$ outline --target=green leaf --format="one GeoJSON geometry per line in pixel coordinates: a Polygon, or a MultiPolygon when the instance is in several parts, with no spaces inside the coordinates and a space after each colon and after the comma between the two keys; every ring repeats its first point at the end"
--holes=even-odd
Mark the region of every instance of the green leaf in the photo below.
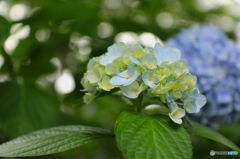
{"type": "Polygon", "coordinates": [[[11,25],[4,17],[0,16],[0,47],[2,46],[4,42],[8,37],[10,33],[10,29],[11,25]]]}
{"type": "Polygon", "coordinates": [[[57,99],[51,96],[46,92],[41,90],[34,85],[30,83],[23,83],[19,84],[19,83],[15,81],[0,83],[0,113],[0,119],[1,127],[7,135],[12,138],[46,127],[50,125],[54,121],[58,111],[59,101],[58,103],[57,99]]]}
{"type": "Polygon", "coordinates": [[[155,159],[159,158],[174,159],[186,159],[191,158],[192,154],[192,147],[189,135],[188,134],[183,127],[174,123],[167,117],[163,115],[153,116],[146,116],[142,114],[135,112],[126,111],[121,113],[116,122],[115,129],[115,133],[118,147],[122,152],[124,156],[128,159],[155,159]]]}
{"type": "Polygon", "coordinates": [[[236,145],[226,138],[217,132],[203,125],[193,121],[191,121],[191,123],[193,127],[193,133],[200,136],[210,139],[223,144],[231,148],[232,149],[237,151],[240,152],[240,148],[236,146],[236,145]]]}
{"type": "Polygon", "coordinates": [[[98,128],[91,127],[85,126],[63,126],[59,127],[51,128],[40,130],[18,138],[0,145],[0,157],[12,157],[37,156],[51,154],[61,152],[86,144],[95,140],[113,137],[112,133],[110,131],[98,128]]]}

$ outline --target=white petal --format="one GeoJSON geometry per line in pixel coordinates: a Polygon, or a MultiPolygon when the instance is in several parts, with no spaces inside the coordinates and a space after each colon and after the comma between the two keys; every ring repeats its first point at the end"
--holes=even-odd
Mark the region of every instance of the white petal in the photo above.
{"type": "Polygon", "coordinates": [[[128,87],[122,87],[121,89],[124,95],[128,97],[129,98],[137,98],[140,93],[142,92],[143,88],[143,86],[141,85],[139,86],[138,82],[133,82],[132,84],[127,86],[128,87]]]}
{"type": "Polygon", "coordinates": [[[169,116],[173,122],[177,123],[178,124],[182,124],[182,119],[180,119],[172,118],[169,114],[169,116]]]}
{"type": "Polygon", "coordinates": [[[126,88],[123,88],[122,91],[125,96],[132,99],[137,98],[139,94],[138,94],[135,92],[130,91],[126,88]]]}
{"type": "Polygon", "coordinates": [[[110,78],[108,76],[104,76],[101,81],[101,82],[98,83],[98,84],[103,90],[108,91],[110,91],[113,87],[114,89],[114,84],[113,86],[110,82],[110,78]]]}
{"type": "Polygon", "coordinates": [[[113,75],[117,74],[117,70],[112,63],[108,64],[107,64],[105,68],[105,72],[109,75],[113,75]]]}
{"type": "Polygon", "coordinates": [[[90,82],[91,83],[95,83],[99,81],[100,81],[100,76],[99,78],[96,72],[88,72],[86,78],[87,76],[87,78],[90,82]]]}
{"type": "Polygon", "coordinates": [[[178,108],[174,114],[176,117],[180,118],[184,117],[186,113],[184,109],[180,108],[178,108]]]}
{"type": "Polygon", "coordinates": [[[182,119],[181,118],[185,116],[186,113],[184,109],[180,108],[175,104],[177,103],[173,103],[174,110],[173,108],[173,110],[170,114],[169,112],[169,117],[176,123],[181,124],[182,123],[182,119]]]}
{"type": "Polygon", "coordinates": [[[117,76],[113,76],[115,77],[111,78],[110,83],[114,85],[122,85],[126,83],[127,81],[127,79],[117,76]]]}

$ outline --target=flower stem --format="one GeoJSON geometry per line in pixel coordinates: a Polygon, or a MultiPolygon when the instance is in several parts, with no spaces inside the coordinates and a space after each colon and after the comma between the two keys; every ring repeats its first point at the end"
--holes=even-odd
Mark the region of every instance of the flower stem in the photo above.
{"type": "Polygon", "coordinates": [[[144,93],[140,93],[138,97],[137,110],[139,112],[141,112],[142,108],[142,100],[144,95],[142,94],[144,93]]]}

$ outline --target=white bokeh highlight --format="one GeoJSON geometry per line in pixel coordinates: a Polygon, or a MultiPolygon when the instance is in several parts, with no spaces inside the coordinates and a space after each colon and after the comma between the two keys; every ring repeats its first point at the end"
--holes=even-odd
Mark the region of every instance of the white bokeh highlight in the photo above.
{"type": "Polygon", "coordinates": [[[73,77],[70,71],[66,69],[66,70],[63,71],[61,76],[58,78],[57,79],[55,83],[55,87],[56,91],[60,94],[67,94],[72,92],[75,88],[75,82],[73,77]]]}

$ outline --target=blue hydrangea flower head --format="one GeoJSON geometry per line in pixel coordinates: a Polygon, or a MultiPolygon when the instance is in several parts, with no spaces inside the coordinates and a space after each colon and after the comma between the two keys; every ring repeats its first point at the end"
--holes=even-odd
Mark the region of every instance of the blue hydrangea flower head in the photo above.
{"type": "Polygon", "coordinates": [[[194,116],[204,124],[212,126],[213,128],[217,128],[223,123],[231,123],[235,121],[240,115],[240,50],[222,31],[216,27],[210,24],[201,26],[195,25],[187,29],[182,30],[182,31],[171,38],[166,42],[167,46],[172,47],[176,47],[180,49],[182,54],[182,57],[188,61],[189,65],[189,69],[193,74],[197,76],[197,86],[202,93],[207,97],[207,104],[202,108],[200,113],[194,114],[194,116]]]}
{"type": "Polygon", "coordinates": [[[107,53],[99,57],[95,57],[90,60],[87,66],[87,70],[81,82],[86,92],[83,100],[87,103],[91,102],[101,91],[110,91],[115,88],[120,90],[125,97],[132,99],[144,96],[143,97],[159,99],[162,104],[163,105],[169,108],[169,116],[173,122],[180,124],[182,123],[182,119],[186,113],[198,113],[205,104],[206,103],[206,99],[195,86],[196,84],[196,77],[189,72],[187,60],[180,59],[181,53],[178,49],[169,47],[165,48],[158,43],[155,44],[154,48],[144,48],[138,44],[131,46],[127,46],[123,43],[116,43],[109,47],[107,53]]]}

